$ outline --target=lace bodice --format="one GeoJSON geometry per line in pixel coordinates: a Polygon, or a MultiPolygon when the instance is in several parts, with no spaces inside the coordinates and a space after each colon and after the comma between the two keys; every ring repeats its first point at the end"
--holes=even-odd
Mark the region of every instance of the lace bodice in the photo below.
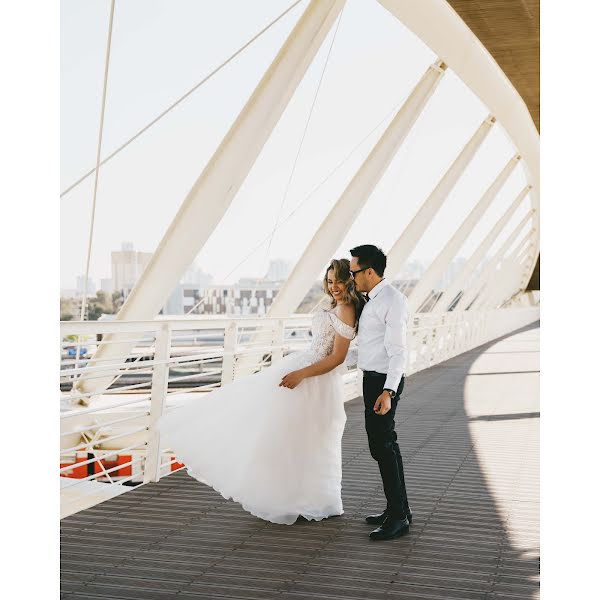
{"type": "Polygon", "coordinates": [[[353,339],[356,333],[356,328],[348,325],[341,320],[330,310],[320,309],[314,316],[312,322],[312,343],[309,352],[311,356],[311,362],[316,362],[331,354],[336,333],[348,339],[353,339]]]}

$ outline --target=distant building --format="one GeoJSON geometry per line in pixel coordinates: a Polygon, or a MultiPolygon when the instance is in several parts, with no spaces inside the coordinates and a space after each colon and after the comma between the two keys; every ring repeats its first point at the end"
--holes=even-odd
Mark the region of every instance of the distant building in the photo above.
{"type": "MultiPolygon", "coordinates": [[[[176,285],[161,312],[166,315],[181,315],[188,314],[200,300],[203,289],[194,283],[180,283],[176,285]]],[[[199,312],[195,309],[192,314],[196,314],[199,312]]]]}
{"type": "MultiPolygon", "coordinates": [[[[85,275],[80,275],[76,277],[76,290],[79,297],[83,296],[85,284],[85,275]]],[[[95,295],[96,291],[96,285],[92,279],[88,279],[87,286],[87,296],[91,296],[95,295]]]]}
{"type": "Polygon", "coordinates": [[[204,288],[201,292],[198,306],[192,313],[201,314],[239,316],[253,315],[262,316],[266,314],[278,292],[281,284],[252,278],[243,278],[237,284],[225,285],[214,285],[204,288]]]}
{"type": "Polygon", "coordinates": [[[276,259],[271,261],[266,275],[264,279],[270,281],[282,281],[288,278],[291,272],[293,267],[293,262],[282,259],[276,259]]]}
{"type": "Polygon", "coordinates": [[[101,278],[100,281],[100,289],[104,292],[111,295],[114,290],[113,279],[111,278],[101,278]]]}
{"type": "MultiPolygon", "coordinates": [[[[192,266],[186,270],[179,283],[175,286],[163,308],[161,313],[167,315],[181,315],[188,314],[196,305],[200,300],[202,295],[203,289],[211,284],[214,277],[196,266],[192,266]]],[[[197,309],[192,312],[197,315],[197,309]]]]}
{"type": "Polygon", "coordinates": [[[132,243],[124,242],[120,251],[111,251],[111,272],[114,289],[119,291],[124,290],[126,295],[132,289],[143,271],[152,257],[152,253],[141,252],[135,251],[132,243]]]}
{"type": "Polygon", "coordinates": [[[180,283],[185,284],[195,284],[199,287],[204,287],[211,284],[213,280],[213,276],[205,272],[201,269],[193,265],[187,269],[181,279],[180,283]]]}

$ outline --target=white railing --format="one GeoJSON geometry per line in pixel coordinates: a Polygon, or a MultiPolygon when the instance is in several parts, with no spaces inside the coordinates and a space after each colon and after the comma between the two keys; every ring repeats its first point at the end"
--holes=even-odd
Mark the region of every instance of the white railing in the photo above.
{"type": "MultiPolygon", "coordinates": [[[[310,315],[297,315],[284,319],[248,318],[206,318],[160,319],[144,322],[61,322],[61,508],[63,517],[128,489],[122,486],[153,481],[182,467],[169,449],[161,447],[159,435],[153,430],[153,424],[164,411],[184,402],[194,401],[217,387],[249,374],[251,370],[266,368],[290,352],[307,348],[310,344],[310,315]],[[127,355],[105,361],[89,360],[101,343],[121,344],[126,338],[127,355]],[[72,385],[84,374],[87,380],[112,378],[112,384],[102,392],[77,392],[72,385]],[[97,338],[109,334],[120,334],[102,342],[97,338]],[[132,339],[137,343],[129,350],[132,339]]],[[[437,364],[539,319],[539,307],[414,315],[409,332],[409,375],[437,364]]],[[[344,377],[346,400],[361,395],[359,371],[350,364],[344,377]]]]}

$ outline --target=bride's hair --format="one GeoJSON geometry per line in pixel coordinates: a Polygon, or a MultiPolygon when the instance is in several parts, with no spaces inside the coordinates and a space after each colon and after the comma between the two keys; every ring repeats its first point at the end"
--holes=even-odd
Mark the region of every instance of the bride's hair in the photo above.
{"type": "Polygon", "coordinates": [[[345,290],[342,296],[343,303],[350,303],[354,306],[357,321],[361,313],[365,303],[364,297],[356,291],[355,283],[350,272],[350,260],[343,258],[341,259],[333,259],[327,268],[323,280],[323,287],[324,291],[330,298],[332,308],[336,306],[337,302],[329,290],[327,282],[329,270],[333,270],[334,278],[345,285],[345,290]]]}

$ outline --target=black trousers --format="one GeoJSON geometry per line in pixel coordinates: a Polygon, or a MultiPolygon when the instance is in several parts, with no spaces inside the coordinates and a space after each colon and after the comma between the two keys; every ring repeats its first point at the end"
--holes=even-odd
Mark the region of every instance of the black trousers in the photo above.
{"type": "Polygon", "coordinates": [[[378,463],[387,502],[387,512],[393,516],[401,518],[406,516],[409,507],[406,490],[402,457],[397,441],[394,418],[399,397],[404,387],[404,377],[402,377],[395,397],[392,401],[390,410],[384,415],[377,415],[373,409],[375,402],[383,390],[386,378],[385,374],[377,374],[363,377],[363,394],[365,409],[365,423],[369,446],[372,457],[378,463]]]}

